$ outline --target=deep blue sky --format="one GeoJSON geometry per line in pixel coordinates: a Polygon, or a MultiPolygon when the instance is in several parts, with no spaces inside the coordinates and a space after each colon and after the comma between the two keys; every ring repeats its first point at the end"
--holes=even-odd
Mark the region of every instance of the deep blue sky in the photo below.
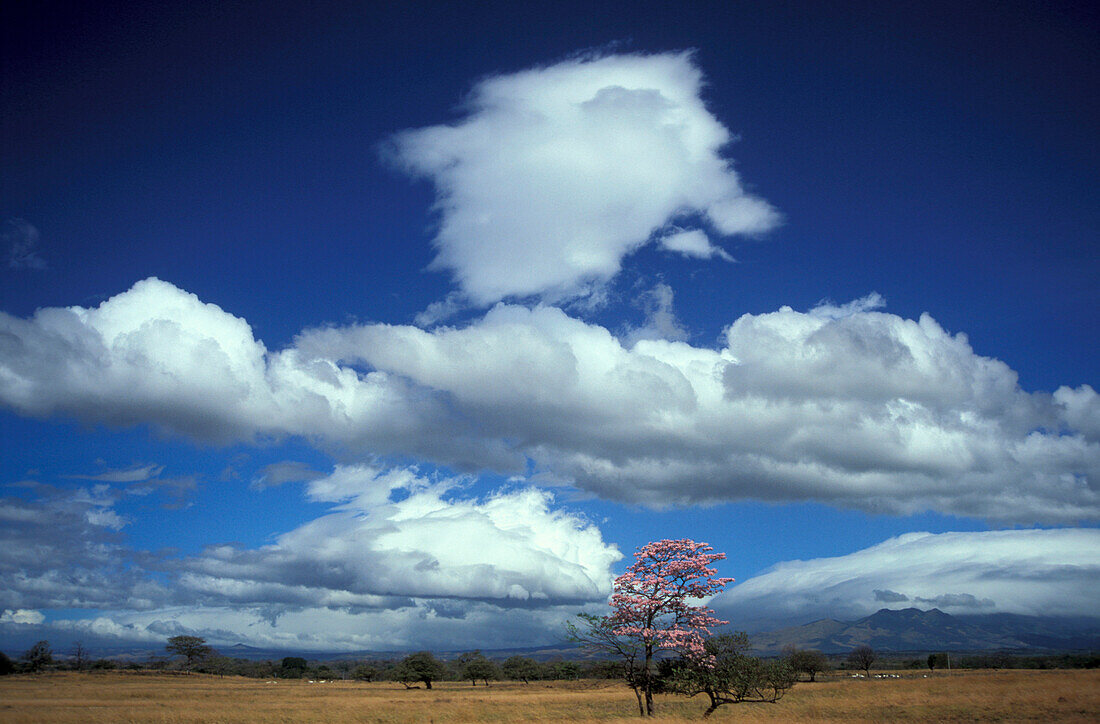
{"type": "MultiPolygon", "coordinates": [[[[270,352],[289,348],[304,329],[374,322],[404,326],[458,287],[447,271],[427,271],[440,218],[431,181],[411,178],[385,150],[398,132],[463,121],[467,94],[482,80],[567,61],[585,50],[608,56],[693,51],[707,110],[739,140],[724,148],[746,191],[779,211],[783,222],[764,234],[721,241],[736,263],[674,255],[650,245],[625,258],[623,271],[605,283],[609,302],[595,309],[565,305],[567,313],[622,337],[644,322],[642,293],[659,282],[675,292],[675,316],[691,345],[712,350],[724,347],[723,330],[739,317],[882,295],[886,313],[911,321],[928,312],[949,334],[965,333],[975,355],[1000,360],[1019,375],[1019,395],[1098,384],[1100,178],[1097,12],[1089,3],[666,3],[504,3],[440,9],[439,3],[189,3],[166,9],[146,3],[8,3],[0,12],[0,210],[7,255],[32,227],[38,233],[29,257],[9,256],[0,274],[0,310],[20,320],[51,307],[92,307],[154,276],[245,321],[270,352]]],[[[111,509],[128,520],[113,541],[171,589],[180,567],[142,558],[166,547],[196,557],[206,545],[232,542],[251,550],[333,509],[332,500],[306,502],[301,482],[249,491],[265,465],[292,460],[327,474],[336,463],[420,464],[421,473],[477,472],[470,496],[540,481],[506,481],[513,471],[424,454],[421,448],[344,448],[295,436],[252,442],[157,431],[158,418],[96,417],[82,401],[30,412],[5,397],[0,408],[0,483],[28,509],[44,508],[93,484],[85,476],[155,464],[164,484],[149,496],[119,496],[111,509]]],[[[903,533],[1096,523],[1095,498],[1074,498],[1077,513],[987,512],[983,502],[917,504],[914,512],[879,502],[844,503],[823,492],[785,496],[786,505],[751,502],[772,494],[689,495],[692,504],[654,512],[652,498],[635,500],[594,483],[556,489],[557,505],[585,516],[624,554],[655,537],[698,537],[731,555],[723,573],[743,580],[780,561],[846,555],[903,533]]],[[[1028,424],[1086,444],[1066,473],[1091,492],[1096,486],[1095,397],[1085,399],[1083,417],[1036,417],[1028,424]]],[[[14,595],[0,610],[45,610],[46,620],[141,608],[119,601],[48,607],[14,595]]],[[[477,324],[485,307],[472,304],[446,323],[477,324]]],[[[975,464],[992,496],[1000,484],[995,465],[975,464]]],[[[204,605],[208,598],[165,595],[163,607],[204,605]]],[[[96,569],[74,553],[49,571],[96,569]]],[[[981,401],[975,405],[997,424],[1015,414],[981,401]]],[[[0,575],[16,575],[27,563],[11,559],[0,575]]],[[[30,544],[42,531],[20,529],[12,535],[30,544]]],[[[510,445],[528,432],[500,433],[510,445]]]]}

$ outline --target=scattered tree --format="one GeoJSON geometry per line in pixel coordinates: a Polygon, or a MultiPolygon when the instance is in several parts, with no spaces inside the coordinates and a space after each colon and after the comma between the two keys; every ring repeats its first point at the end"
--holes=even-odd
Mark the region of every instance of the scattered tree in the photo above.
{"type": "Polygon", "coordinates": [[[406,656],[397,666],[395,670],[395,677],[408,688],[413,688],[412,683],[422,681],[427,689],[431,689],[433,680],[439,680],[444,676],[445,668],[429,651],[423,651],[406,656]]]}
{"type": "Polygon", "coordinates": [[[203,673],[215,674],[222,677],[233,673],[236,667],[236,662],[232,658],[220,655],[211,655],[204,658],[201,663],[199,670],[203,673]]]}
{"type": "Polygon", "coordinates": [[[186,635],[179,635],[169,638],[165,648],[169,653],[186,657],[186,670],[190,672],[195,662],[203,659],[213,654],[213,649],[205,644],[205,640],[199,637],[186,635]]]}
{"type": "Polygon", "coordinates": [[[531,679],[537,678],[539,674],[539,668],[537,662],[533,659],[516,655],[505,660],[502,665],[502,671],[504,676],[511,680],[518,681],[522,681],[527,685],[531,679]]]}
{"type": "Polygon", "coordinates": [[[589,649],[616,656],[624,661],[623,677],[637,697],[640,716],[652,716],[654,712],[653,695],[656,683],[654,656],[661,651],[674,651],[689,659],[705,657],[705,639],[711,627],[728,623],[714,617],[712,611],[706,607],[688,605],[687,600],[708,597],[718,592],[733,579],[716,577],[710,563],[726,558],[724,554],[712,553],[710,546],[687,539],[655,541],[637,550],[635,563],[615,580],[611,603],[613,610],[610,616],[579,615],[581,624],[570,623],[570,639],[586,644],[589,649]]]}
{"type": "Polygon", "coordinates": [[[308,664],[307,660],[301,657],[285,657],[281,660],[278,675],[280,678],[291,679],[300,679],[308,668],[308,664]]]}
{"type": "Polygon", "coordinates": [[[0,651],[0,676],[12,674],[15,669],[15,665],[7,655],[0,651]]]}
{"type": "Polygon", "coordinates": [[[585,678],[600,679],[619,679],[623,678],[623,671],[624,665],[623,661],[601,659],[599,660],[588,662],[585,667],[585,678]]]}
{"type": "Polygon", "coordinates": [[[936,653],[930,654],[927,658],[927,665],[930,671],[934,671],[936,667],[943,668],[947,668],[949,664],[948,654],[940,652],[942,653],[936,653]]]}
{"type": "Polygon", "coordinates": [[[860,645],[853,649],[848,655],[847,660],[850,665],[863,670],[866,676],[869,676],[869,671],[877,657],[875,651],[869,645],[860,645]]]}
{"type": "Polygon", "coordinates": [[[471,685],[476,686],[477,680],[482,680],[487,687],[490,679],[498,678],[499,671],[497,665],[488,659],[480,651],[479,650],[460,656],[458,660],[460,675],[463,680],[467,679],[471,681],[471,685]]]}
{"type": "Polygon", "coordinates": [[[365,663],[356,667],[353,673],[353,677],[357,680],[370,682],[378,678],[381,672],[380,668],[376,665],[371,663],[365,663]]]}
{"type": "Polygon", "coordinates": [[[786,648],[784,652],[788,663],[795,672],[808,674],[810,682],[814,682],[817,673],[828,671],[830,667],[827,658],[819,651],[798,649],[792,646],[786,648]]]}
{"type": "Polygon", "coordinates": [[[580,678],[581,670],[580,666],[576,662],[570,661],[557,661],[550,664],[551,677],[556,680],[576,680],[580,678]]]}
{"type": "Polygon", "coordinates": [[[43,640],[36,643],[23,654],[22,658],[25,663],[26,669],[31,672],[37,672],[53,664],[52,651],[48,641],[43,640]]]}
{"type": "Polygon", "coordinates": [[[89,661],[88,652],[81,641],[77,641],[74,645],[73,662],[73,668],[78,671],[83,671],[87,666],[89,661]]]}
{"type": "Polygon", "coordinates": [[[767,661],[745,654],[749,647],[749,639],[743,631],[733,635],[720,635],[705,642],[705,656],[684,657],[673,669],[673,673],[666,684],[669,690],[691,696],[706,693],[711,703],[702,716],[708,717],[720,706],[726,704],[776,702],[797,682],[797,674],[786,660],[767,661]]]}

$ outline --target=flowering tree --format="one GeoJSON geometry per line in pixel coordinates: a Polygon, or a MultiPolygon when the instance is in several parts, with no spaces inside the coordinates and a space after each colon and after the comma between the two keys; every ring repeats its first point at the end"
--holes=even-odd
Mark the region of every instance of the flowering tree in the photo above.
{"type": "Polygon", "coordinates": [[[654,541],[636,551],[634,564],[615,580],[610,604],[613,613],[605,617],[581,615],[581,624],[570,624],[571,638],[599,651],[616,655],[624,660],[624,678],[637,696],[640,716],[652,716],[655,683],[654,656],[661,651],[673,651],[688,659],[705,664],[710,659],[705,644],[710,628],[728,623],[714,617],[712,609],[689,603],[715,594],[734,579],[717,577],[711,563],[725,558],[725,554],[713,553],[709,545],[686,539],[654,541]]]}

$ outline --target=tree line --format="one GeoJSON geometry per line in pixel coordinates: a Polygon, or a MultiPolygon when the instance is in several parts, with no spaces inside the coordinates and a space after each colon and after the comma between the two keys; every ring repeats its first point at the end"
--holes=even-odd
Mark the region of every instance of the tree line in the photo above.
{"type": "MultiPolygon", "coordinates": [[[[197,673],[258,678],[330,679],[401,682],[400,664],[414,654],[398,658],[311,660],[301,657],[286,657],[274,660],[253,660],[223,656],[209,646],[209,654],[193,663],[192,670],[197,673]]],[[[921,656],[888,654],[876,657],[870,669],[943,671],[949,669],[1067,669],[1100,668],[1100,653],[1023,654],[1008,652],[975,653],[940,652],[921,656]]],[[[155,658],[139,662],[90,656],[87,648],[79,642],[56,655],[48,641],[39,641],[22,654],[12,658],[0,650],[0,675],[49,671],[101,671],[118,670],[187,671],[186,657],[155,658]]],[[[544,661],[517,655],[500,661],[488,660],[492,667],[487,680],[521,682],[590,679],[622,679],[622,663],[610,659],[590,660],[559,659],[544,661]]],[[[782,658],[806,681],[813,682],[818,674],[838,669],[854,671],[863,670],[848,654],[823,654],[819,651],[786,647],[782,658]]],[[[469,681],[462,663],[477,651],[449,660],[437,659],[443,671],[434,681],[469,681]]],[[[484,685],[483,677],[478,676],[478,685],[484,685]]]]}

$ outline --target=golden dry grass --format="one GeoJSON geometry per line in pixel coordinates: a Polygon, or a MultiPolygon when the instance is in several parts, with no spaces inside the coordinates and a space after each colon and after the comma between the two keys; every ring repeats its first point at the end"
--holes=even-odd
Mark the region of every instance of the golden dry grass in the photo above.
{"type": "MultiPolygon", "coordinates": [[[[274,683],[253,679],[119,672],[77,674],[61,673],[36,676],[11,676],[0,679],[0,723],[50,722],[60,724],[94,722],[114,724],[158,722],[172,724],[269,722],[309,724],[363,722],[398,724],[428,722],[608,722],[637,720],[632,692],[616,682],[535,682],[529,685],[501,683],[488,688],[453,682],[441,683],[431,690],[405,690],[400,684],[380,683],[281,681],[274,683]]],[[[926,677],[910,673],[904,679],[858,680],[837,676],[812,684],[799,684],[778,704],[723,706],[711,721],[768,722],[960,722],[993,721],[1100,722],[1100,671],[1064,671],[957,672],[926,677]]],[[[697,722],[706,704],[701,698],[659,697],[657,722],[697,722]]]]}

